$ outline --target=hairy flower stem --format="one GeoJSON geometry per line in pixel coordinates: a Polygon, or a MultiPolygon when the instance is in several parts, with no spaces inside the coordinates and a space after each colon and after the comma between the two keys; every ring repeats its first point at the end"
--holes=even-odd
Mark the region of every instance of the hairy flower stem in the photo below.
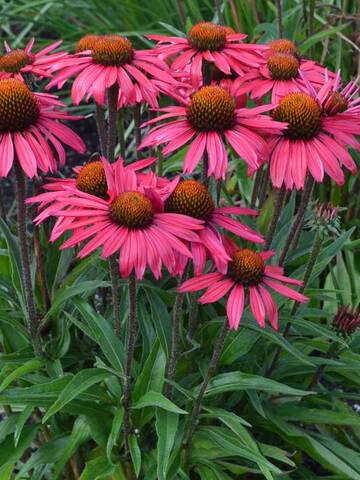
{"type": "MultiPolygon", "coordinates": [[[[44,307],[46,312],[50,309],[51,305],[51,301],[49,292],[46,283],[46,279],[44,265],[44,259],[42,253],[40,238],[40,227],[34,224],[33,229],[33,244],[35,257],[37,280],[39,284],[42,301],[44,307]]],[[[33,183],[32,195],[36,195],[39,193],[39,189],[37,185],[33,183]]],[[[36,215],[36,209],[33,209],[31,215],[33,222],[36,215]]]]}
{"type": "Polygon", "coordinates": [[[125,376],[124,385],[124,397],[123,401],[124,409],[124,425],[125,447],[125,455],[129,456],[129,435],[131,434],[130,415],[131,385],[131,370],[135,346],[137,319],[137,307],[136,284],[136,280],[134,272],[130,276],[128,282],[129,304],[129,327],[126,354],[125,376]]]}
{"type": "MultiPolygon", "coordinates": [[[[108,131],[106,136],[108,141],[106,146],[106,150],[109,161],[113,163],[115,156],[115,150],[117,135],[117,109],[118,85],[110,87],[108,90],[108,131]]],[[[109,258],[109,266],[111,282],[112,299],[114,312],[114,330],[119,336],[121,327],[119,297],[119,276],[117,263],[115,255],[109,258]]]]}
{"type": "Polygon", "coordinates": [[[117,122],[118,134],[120,146],[120,154],[124,161],[126,160],[126,142],[125,137],[124,116],[124,111],[122,108],[118,113],[117,122]]]}
{"type": "Polygon", "coordinates": [[[250,204],[250,208],[255,208],[259,194],[260,187],[261,185],[264,172],[262,168],[256,172],[255,179],[253,187],[251,200],[250,204]]]}
{"type": "Polygon", "coordinates": [[[106,155],[106,149],[107,141],[105,117],[105,111],[103,107],[101,105],[95,104],[96,106],[96,121],[99,140],[100,151],[102,155],[106,155]]]}
{"type": "Polygon", "coordinates": [[[314,181],[312,176],[308,176],[303,193],[301,198],[300,203],[297,214],[279,259],[279,265],[282,266],[285,261],[291,245],[295,245],[295,241],[300,234],[302,227],[307,207],[311,198],[314,185],[314,181]]]}
{"type": "Polygon", "coordinates": [[[208,156],[207,152],[204,152],[203,156],[202,165],[202,181],[205,186],[208,186],[209,182],[208,171],[208,156]]]}
{"type": "Polygon", "coordinates": [[[121,330],[120,306],[119,289],[119,279],[118,281],[119,274],[119,270],[115,255],[112,255],[109,260],[109,265],[110,275],[112,287],[112,301],[114,312],[114,330],[117,336],[120,336],[121,330]]]}
{"type": "Polygon", "coordinates": [[[187,337],[190,341],[194,338],[196,330],[197,325],[197,321],[198,305],[197,300],[194,295],[196,295],[194,293],[190,295],[190,306],[189,310],[188,329],[188,333],[187,337]]]}
{"type": "Polygon", "coordinates": [[[269,169],[266,169],[263,174],[259,192],[259,201],[258,208],[261,208],[265,202],[268,188],[269,180],[269,169]]]}
{"type": "Polygon", "coordinates": [[[141,127],[140,129],[141,121],[141,104],[137,103],[136,104],[133,108],[134,125],[135,131],[136,152],[136,158],[139,159],[141,158],[140,152],[138,149],[141,143],[141,127]]]}
{"type": "MultiPolygon", "coordinates": [[[[166,376],[167,380],[171,382],[175,379],[177,362],[179,356],[178,347],[179,349],[180,331],[180,327],[182,315],[182,310],[184,299],[185,294],[178,292],[176,296],[173,312],[172,331],[171,350],[166,376]]],[[[167,383],[165,387],[165,395],[172,399],[172,387],[170,383],[167,383]]],[[[179,279],[179,285],[181,284],[182,278],[179,279]]]]}
{"type": "Polygon", "coordinates": [[[0,218],[2,218],[5,222],[6,220],[6,211],[4,203],[4,198],[2,189],[0,184],[0,218]]]}
{"type": "Polygon", "coordinates": [[[197,427],[203,399],[205,395],[208,384],[211,379],[216,371],[219,359],[223,350],[228,329],[228,324],[226,319],[214,347],[213,354],[209,364],[206,376],[203,381],[198,395],[195,401],[191,416],[189,423],[189,429],[186,442],[186,463],[188,463],[192,448],[192,441],[193,435],[197,427]]]}
{"type": "Polygon", "coordinates": [[[112,163],[115,158],[115,149],[117,141],[117,111],[118,91],[119,91],[117,83],[116,83],[110,87],[107,92],[108,96],[108,134],[107,155],[109,162],[112,163]]]}
{"type": "Polygon", "coordinates": [[[266,242],[265,246],[268,247],[271,245],[273,238],[278,222],[281,212],[286,191],[283,187],[276,191],[275,202],[272,218],[269,226],[266,238],[266,242]]]}
{"type": "MultiPolygon", "coordinates": [[[[313,245],[307,265],[303,280],[303,284],[299,290],[302,295],[308,283],[312,273],[321,249],[322,241],[322,236],[319,230],[318,230],[315,237],[313,245]]],[[[273,372],[275,368],[281,352],[282,348],[281,346],[278,346],[274,355],[274,357],[270,366],[266,373],[265,377],[270,377],[273,372]]],[[[286,325],[283,332],[283,337],[286,338],[291,328],[291,322],[289,321],[286,325]]],[[[290,315],[290,319],[294,316],[298,309],[300,304],[297,302],[295,302],[292,309],[290,315]]]]}
{"type": "Polygon", "coordinates": [[[37,333],[38,327],[37,317],[31,279],[30,259],[27,239],[26,236],[26,206],[25,202],[26,198],[26,187],[24,175],[21,167],[16,158],[14,164],[17,189],[17,197],[18,234],[19,236],[21,258],[23,282],[27,314],[27,327],[36,353],[40,352],[37,333]]]}

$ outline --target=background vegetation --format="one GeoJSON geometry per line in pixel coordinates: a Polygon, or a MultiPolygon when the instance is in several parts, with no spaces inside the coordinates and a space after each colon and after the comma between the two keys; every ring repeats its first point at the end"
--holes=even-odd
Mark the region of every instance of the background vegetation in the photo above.
{"type": "MultiPolygon", "coordinates": [[[[224,319],[224,307],[205,306],[194,312],[194,305],[187,298],[181,335],[183,355],[180,360],[173,404],[161,396],[171,334],[171,311],[175,296],[175,284],[167,278],[155,284],[151,281],[139,282],[139,336],[136,348],[135,378],[133,404],[132,468],[144,479],[186,479],[219,480],[260,478],[273,479],[360,479],[360,429],[359,404],[360,332],[349,338],[339,338],[331,327],[333,317],[339,305],[358,306],[360,297],[359,212],[360,174],[348,178],[344,187],[338,188],[328,180],[318,187],[315,197],[342,207],[339,231],[326,237],[306,292],[312,302],[291,315],[291,303],[279,299],[281,329],[291,318],[292,332],[287,339],[267,328],[260,330],[247,311],[239,331],[228,336],[217,374],[210,383],[191,455],[192,469],[190,475],[181,469],[181,446],[186,420],[212,353],[213,340],[224,319]],[[270,379],[265,375],[279,345],[282,353],[270,379]],[[197,318],[195,335],[189,334],[188,321],[195,314],[197,318]],[[309,394],[308,386],[320,367],[321,375],[309,394]],[[329,356],[329,345],[337,346],[329,356]]],[[[49,244],[43,228],[34,245],[46,261],[44,273],[50,298],[41,292],[35,273],[36,259],[34,254],[33,267],[38,307],[44,317],[42,336],[44,357],[35,359],[23,322],[24,311],[19,249],[15,233],[12,179],[2,182],[2,210],[0,249],[0,400],[3,410],[0,426],[0,480],[79,478],[83,480],[131,478],[128,465],[120,459],[122,409],[120,403],[124,353],[123,339],[116,338],[111,326],[113,319],[107,264],[101,262],[96,254],[79,263],[72,251],[58,251],[59,243],[49,244]]],[[[226,24],[249,35],[251,41],[266,42],[281,35],[297,42],[302,55],[313,58],[334,70],[341,69],[345,81],[360,75],[360,3],[356,0],[301,1],[231,0],[219,2],[217,11],[212,1],[138,0],[22,0],[10,1],[0,0],[1,37],[14,47],[21,46],[33,35],[41,45],[59,38],[64,38],[64,48],[70,49],[83,34],[114,32],[129,36],[141,49],[150,45],[142,35],[157,32],[178,34],[200,20],[216,20],[220,10],[226,24]]],[[[288,258],[285,270],[294,277],[302,277],[314,237],[314,231],[305,227],[297,247],[288,258]]],[[[232,174],[226,185],[225,193],[230,203],[240,198],[250,201],[253,183],[234,159],[231,164],[232,174]]],[[[279,250],[284,243],[298,200],[293,192],[283,212],[272,244],[279,250]]],[[[87,114],[87,119],[78,127],[90,148],[96,150],[96,134],[92,106],[82,106],[76,110],[87,114]]],[[[257,225],[262,232],[266,232],[274,202],[273,194],[269,192],[257,225]]],[[[181,151],[165,164],[165,173],[178,170],[182,156],[181,151]]],[[[133,154],[132,122],[128,117],[126,136],[129,156],[133,154]]],[[[123,324],[125,330],[128,306],[125,285],[121,287],[123,324]]],[[[71,156],[71,163],[82,163],[84,159],[71,156]]],[[[311,208],[305,218],[311,222],[311,208]]]]}

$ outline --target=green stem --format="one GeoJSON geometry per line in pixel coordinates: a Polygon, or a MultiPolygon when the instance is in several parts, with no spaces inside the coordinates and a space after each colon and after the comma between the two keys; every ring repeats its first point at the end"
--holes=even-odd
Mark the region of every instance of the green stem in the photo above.
{"type": "Polygon", "coordinates": [[[282,266],[286,259],[287,254],[292,244],[295,244],[295,240],[297,239],[300,234],[304,220],[305,215],[307,207],[311,199],[314,183],[313,177],[308,175],[305,185],[303,193],[301,197],[300,203],[297,214],[289,234],[287,238],[286,242],[279,259],[279,265],[282,266]]]}
{"type": "MultiPolygon", "coordinates": [[[[180,327],[182,315],[182,310],[184,298],[184,293],[178,292],[176,296],[173,312],[172,333],[171,347],[171,351],[168,365],[166,377],[169,382],[173,381],[175,377],[176,373],[176,369],[179,352],[178,352],[180,336],[180,327]]],[[[165,395],[171,398],[172,396],[172,387],[170,383],[167,383],[165,387],[165,395]]],[[[182,278],[179,281],[179,285],[181,284],[182,278]]]]}
{"type": "Polygon", "coordinates": [[[257,201],[260,187],[262,182],[262,178],[264,173],[264,169],[259,169],[256,173],[253,187],[251,200],[250,204],[250,208],[255,208],[257,201]]]}
{"type": "Polygon", "coordinates": [[[189,431],[187,436],[186,447],[186,459],[188,464],[191,453],[192,447],[192,441],[193,435],[197,427],[202,404],[206,391],[209,382],[215,373],[217,368],[218,362],[222,353],[225,342],[226,337],[228,330],[228,324],[226,319],[214,347],[213,354],[208,367],[207,373],[200,388],[199,393],[195,401],[190,420],[189,425],[189,431]]]}
{"type": "Polygon", "coordinates": [[[131,433],[130,416],[131,385],[131,372],[134,353],[136,336],[137,312],[136,280],[135,274],[133,272],[129,278],[128,282],[129,304],[129,327],[127,344],[126,355],[124,390],[124,398],[123,402],[124,408],[124,425],[125,447],[125,455],[129,456],[129,437],[131,433]]]}
{"type": "Polygon", "coordinates": [[[271,244],[273,239],[282,209],[283,202],[285,195],[286,191],[284,187],[282,187],[276,191],[275,199],[275,203],[272,217],[268,230],[266,238],[266,248],[270,247],[271,244]]]}

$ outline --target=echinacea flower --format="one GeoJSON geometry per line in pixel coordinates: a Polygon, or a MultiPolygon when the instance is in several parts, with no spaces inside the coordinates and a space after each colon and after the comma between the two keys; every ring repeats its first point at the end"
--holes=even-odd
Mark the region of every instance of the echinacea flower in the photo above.
{"type": "Polygon", "coordinates": [[[294,92],[307,92],[307,87],[303,79],[304,75],[315,87],[320,88],[324,80],[324,73],[325,69],[316,64],[316,62],[309,60],[304,60],[290,53],[282,53],[269,50],[264,56],[264,63],[259,67],[253,69],[246,73],[243,77],[236,80],[235,85],[238,89],[236,93],[241,94],[251,92],[251,98],[256,101],[260,101],[269,93],[271,93],[271,102],[275,104],[279,102],[284,96],[294,92]]]}
{"type": "MultiPolygon", "coordinates": [[[[102,257],[106,258],[118,253],[120,273],[121,277],[128,277],[134,269],[137,279],[143,278],[147,264],[156,278],[160,278],[162,263],[170,272],[174,266],[175,262],[174,251],[192,257],[182,240],[193,241],[198,239],[196,232],[202,229],[202,221],[182,215],[164,212],[162,199],[153,188],[139,184],[136,173],[133,169],[124,167],[120,161],[113,169],[105,169],[109,198],[105,200],[97,196],[78,190],[68,197],[62,198],[57,204],[57,211],[51,206],[51,216],[69,218],[69,222],[63,222],[57,230],[57,235],[72,229],[71,237],[63,243],[62,248],[72,248],[81,242],[88,241],[78,254],[81,259],[102,246],[102,257]]],[[[44,210],[34,221],[40,222],[50,214],[44,210]]]]}
{"type": "MultiPolygon", "coordinates": [[[[100,156],[99,158],[91,158],[85,165],[73,167],[75,178],[46,178],[47,182],[41,187],[47,191],[28,199],[27,203],[31,204],[38,203],[41,211],[37,221],[40,223],[51,216],[62,208],[64,199],[72,196],[77,195],[81,192],[106,200],[110,199],[113,194],[114,186],[119,166],[123,167],[123,160],[120,156],[114,163],[110,164],[105,157],[100,156]]],[[[133,162],[125,167],[125,168],[137,173],[136,178],[139,184],[143,186],[150,187],[160,193],[164,190],[165,186],[169,183],[167,179],[157,177],[153,172],[142,173],[138,172],[153,164],[156,158],[151,157],[149,158],[140,160],[133,162]]],[[[53,228],[51,236],[51,241],[55,241],[63,232],[63,226],[72,223],[71,217],[62,217],[58,215],[57,220],[53,228]]],[[[78,206],[68,208],[68,209],[75,208],[78,206]]]]}
{"type": "Polygon", "coordinates": [[[309,93],[291,93],[283,98],[276,109],[272,111],[272,115],[275,120],[287,123],[289,127],[271,141],[270,174],[273,185],[279,189],[284,182],[287,189],[292,189],[295,184],[296,189],[302,189],[308,171],[317,182],[322,182],[325,172],[339,185],[344,184],[343,166],[354,174],[357,168],[355,163],[348,151],[347,146],[360,152],[360,145],[355,136],[360,134],[360,126],[359,119],[360,107],[357,100],[351,100],[351,96],[346,95],[355,88],[353,82],[345,89],[345,94],[333,90],[339,82],[339,75],[336,81],[331,79],[325,82],[318,92],[313,89],[311,84],[306,81],[309,93]]]}
{"type": "Polygon", "coordinates": [[[56,120],[76,120],[82,118],[69,115],[57,108],[66,106],[53,95],[31,92],[27,86],[18,79],[8,79],[0,80],[0,109],[1,113],[0,124],[0,177],[7,177],[16,157],[26,175],[31,178],[37,175],[38,169],[43,172],[56,171],[57,167],[55,157],[50,146],[54,148],[57,153],[61,166],[65,163],[66,156],[62,143],[68,145],[76,151],[81,153],[85,153],[85,145],[81,138],[68,127],[56,120]]]}
{"type": "Polygon", "coordinates": [[[164,114],[143,124],[143,126],[150,125],[165,119],[174,118],[176,119],[155,127],[148,132],[139,148],[140,149],[150,146],[156,146],[167,143],[162,152],[165,156],[191,142],[184,159],[183,168],[183,173],[192,173],[205,154],[208,156],[208,176],[212,175],[217,179],[225,178],[228,160],[224,137],[240,157],[244,159],[249,166],[256,170],[269,153],[267,142],[263,139],[262,135],[279,134],[287,125],[275,121],[268,116],[261,114],[272,109],[273,105],[260,106],[251,109],[243,108],[238,108],[235,97],[223,88],[216,86],[206,86],[195,92],[190,98],[184,97],[183,106],[171,106],[158,109],[164,114]]]}
{"type": "Polygon", "coordinates": [[[277,53],[290,54],[297,57],[300,57],[300,53],[298,48],[294,42],[288,39],[284,38],[280,38],[271,41],[267,44],[268,48],[264,53],[268,55],[273,55],[271,54],[277,53]]]}
{"type": "Polygon", "coordinates": [[[226,75],[230,75],[232,70],[238,75],[243,75],[250,67],[259,67],[261,59],[260,53],[264,46],[255,44],[246,44],[242,42],[247,36],[241,33],[235,33],[231,28],[222,26],[209,22],[202,22],[192,26],[186,37],[181,37],[158,35],[147,35],[147,38],[158,42],[153,52],[160,54],[162,58],[167,58],[177,54],[178,56],[171,64],[171,69],[180,71],[190,64],[190,74],[192,84],[197,87],[201,84],[202,76],[202,70],[204,61],[211,63],[226,75]]]}
{"type": "Polygon", "coordinates": [[[16,49],[12,50],[10,46],[4,41],[5,53],[0,56],[0,79],[14,78],[19,80],[24,81],[24,75],[31,74],[39,78],[49,77],[51,76],[48,71],[50,66],[55,62],[66,56],[67,52],[60,52],[49,54],[61,46],[62,40],[53,43],[42,49],[36,53],[32,53],[32,49],[35,41],[33,37],[28,43],[24,49],[16,49]]]}
{"type": "MultiPolygon", "coordinates": [[[[218,270],[225,273],[227,268],[227,264],[230,259],[223,245],[222,236],[217,229],[222,228],[244,239],[254,243],[263,243],[264,240],[262,236],[239,221],[232,218],[231,215],[236,215],[255,216],[259,214],[256,210],[234,206],[216,208],[207,187],[202,183],[196,180],[188,179],[182,181],[178,178],[166,187],[169,193],[169,195],[165,202],[165,211],[175,213],[183,214],[193,218],[199,219],[204,221],[204,228],[198,232],[199,240],[191,242],[192,259],[194,266],[195,275],[201,274],[205,268],[206,259],[208,254],[215,264],[218,270]]],[[[178,259],[176,273],[181,275],[187,263],[188,258],[179,256],[178,259]]]]}
{"type": "Polygon", "coordinates": [[[269,251],[259,253],[251,249],[241,249],[232,242],[228,242],[228,248],[231,258],[226,275],[219,272],[208,273],[186,280],[179,288],[179,292],[192,292],[201,290],[206,288],[208,290],[197,300],[203,304],[217,302],[230,291],[226,308],[230,329],[237,330],[244,310],[246,294],[248,293],[250,306],[255,319],[261,328],[265,328],[265,317],[267,316],[272,327],[278,331],[278,311],[277,306],[269,291],[273,290],[282,295],[301,303],[306,303],[308,298],[283,284],[286,283],[298,286],[302,285],[301,281],[284,276],[282,267],[265,264],[265,261],[273,256],[275,252],[269,251]]]}
{"type": "Polygon", "coordinates": [[[67,80],[76,75],[76,78],[72,86],[72,100],[75,105],[79,104],[84,97],[88,98],[93,97],[97,104],[104,105],[106,101],[106,90],[115,85],[119,87],[118,100],[118,109],[124,106],[147,102],[154,108],[158,106],[159,86],[152,80],[154,79],[174,85],[176,81],[168,72],[169,68],[164,61],[151,54],[148,50],[135,50],[128,39],[119,35],[88,35],[79,41],[74,54],[72,54],[52,65],[52,72],[57,72],[48,85],[48,89],[54,86],[61,88],[67,80]]]}

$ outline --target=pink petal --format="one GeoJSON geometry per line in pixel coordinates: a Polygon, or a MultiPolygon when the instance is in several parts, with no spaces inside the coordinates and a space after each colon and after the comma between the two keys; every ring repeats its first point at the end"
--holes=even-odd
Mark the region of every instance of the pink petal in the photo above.
{"type": "Polygon", "coordinates": [[[261,297],[258,291],[256,286],[249,286],[250,296],[250,305],[255,319],[261,328],[265,328],[265,308],[261,297]]]}
{"type": "Polygon", "coordinates": [[[229,321],[230,329],[237,330],[243,313],[244,305],[244,297],[245,299],[244,289],[243,285],[239,284],[235,284],[229,296],[226,309],[227,311],[227,316],[229,321]]]}

